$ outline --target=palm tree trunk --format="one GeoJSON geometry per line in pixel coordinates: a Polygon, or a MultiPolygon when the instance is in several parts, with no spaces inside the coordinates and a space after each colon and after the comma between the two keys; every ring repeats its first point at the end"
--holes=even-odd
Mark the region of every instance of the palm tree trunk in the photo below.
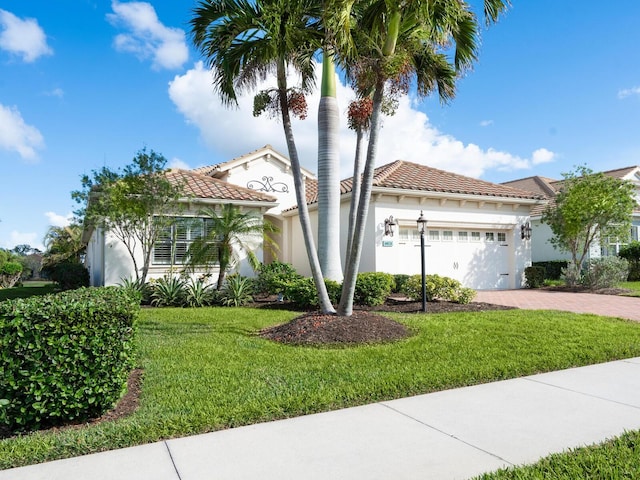
{"type": "Polygon", "coordinates": [[[323,64],[321,95],[318,114],[318,254],[321,270],[324,277],[338,282],[342,281],[342,268],[340,258],[340,191],[339,124],[339,111],[336,95],[336,79],[335,66],[331,55],[324,51],[323,64]]]}
{"type": "Polygon", "coordinates": [[[351,250],[348,255],[349,260],[346,268],[338,310],[338,314],[344,316],[351,316],[353,312],[353,301],[357,276],[362,249],[373,181],[374,167],[378,142],[382,102],[384,91],[384,82],[378,82],[373,97],[373,107],[371,121],[371,127],[364,171],[362,177],[362,185],[358,201],[358,206],[351,250]]]}
{"type": "Polygon", "coordinates": [[[363,156],[363,148],[364,132],[363,128],[358,127],[356,131],[356,150],[355,154],[352,184],[349,218],[347,237],[347,244],[345,264],[349,264],[351,255],[358,203],[361,186],[361,175],[363,156]]]}
{"type": "Polygon", "coordinates": [[[300,164],[292,128],[288,107],[286,83],[286,75],[284,64],[279,63],[277,72],[278,90],[282,118],[289,156],[291,163],[300,221],[307,254],[318,296],[321,312],[326,313],[335,313],[335,309],[331,303],[322,274],[313,238],[311,226],[300,164]]]}

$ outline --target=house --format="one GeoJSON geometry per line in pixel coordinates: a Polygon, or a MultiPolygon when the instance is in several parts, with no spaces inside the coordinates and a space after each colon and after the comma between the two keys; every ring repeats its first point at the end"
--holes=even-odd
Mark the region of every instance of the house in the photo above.
{"type": "MultiPolygon", "coordinates": [[[[524,269],[531,264],[531,242],[522,232],[522,226],[529,223],[531,209],[538,208],[546,202],[546,196],[540,193],[484,181],[400,160],[376,168],[359,271],[380,271],[395,274],[420,274],[420,238],[416,222],[422,211],[427,220],[425,243],[426,271],[458,279],[466,286],[477,289],[498,289],[521,288],[524,282],[524,269]]],[[[267,145],[262,148],[226,162],[188,171],[180,170],[171,173],[186,181],[188,216],[196,217],[202,205],[234,203],[245,209],[252,209],[280,229],[274,240],[279,245],[278,260],[292,264],[302,275],[311,275],[299,222],[290,162],[288,158],[267,145]]],[[[131,263],[115,240],[102,232],[93,232],[87,257],[93,285],[121,283],[121,278],[131,276],[131,263]]],[[[352,188],[352,179],[341,181],[341,252],[343,266],[347,239],[347,221],[352,188]]],[[[317,180],[311,172],[303,169],[303,177],[312,225],[317,235],[317,180]]],[[[151,278],[165,275],[168,266],[166,245],[158,245],[154,250],[150,274],[151,278]]],[[[272,254],[255,246],[258,257],[266,263],[274,259],[272,254]]],[[[247,265],[242,262],[239,267],[242,274],[248,273],[247,265]]]]}
{"type": "MultiPolygon", "coordinates": [[[[531,210],[531,226],[532,230],[531,253],[533,262],[556,260],[569,260],[571,255],[555,248],[549,241],[553,236],[550,227],[542,222],[542,215],[546,206],[540,205],[531,210]]],[[[551,203],[562,185],[562,181],[539,176],[533,176],[502,183],[502,185],[513,187],[545,196],[551,203]]],[[[603,172],[605,175],[632,182],[636,189],[636,202],[640,205],[640,166],[631,166],[603,172]]],[[[589,253],[589,258],[598,258],[602,256],[616,255],[621,245],[618,239],[605,239],[605,242],[594,242],[589,253]]],[[[632,214],[631,240],[640,240],[640,207],[638,205],[632,214]]]]}

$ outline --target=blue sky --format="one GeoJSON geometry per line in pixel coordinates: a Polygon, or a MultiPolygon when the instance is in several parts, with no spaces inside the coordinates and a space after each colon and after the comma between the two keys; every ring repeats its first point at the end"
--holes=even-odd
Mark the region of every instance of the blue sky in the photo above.
{"type": "MultiPolygon", "coordinates": [[[[211,78],[189,41],[188,26],[194,1],[33,0],[29,2],[0,0],[0,247],[9,248],[22,243],[40,247],[48,226],[64,224],[76,207],[69,194],[80,187],[80,175],[105,166],[116,168],[130,163],[136,152],[145,146],[163,154],[173,167],[192,168],[224,161],[269,144],[286,154],[282,127],[277,121],[252,117],[250,94],[241,99],[239,110],[226,110],[212,93],[211,78]]],[[[377,164],[383,164],[400,158],[496,182],[536,175],[557,178],[580,163],[598,171],[640,164],[640,28],[640,1],[617,0],[614,6],[565,0],[513,0],[513,6],[498,24],[483,32],[479,63],[460,81],[457,98],[445,107],[435,99],[404,98],[395,117],[385,118],[377,164]]],[[[309,118],[293,126],[304,166],[315,172],[317,94],[309,100],[309,118]]],[[[345,121],[342,130],[342,177],[349,176],[354,143],[345,121]]],[[[354,94],[344,85],[338,90],[341,109],[345,111],[354,94]]]]}

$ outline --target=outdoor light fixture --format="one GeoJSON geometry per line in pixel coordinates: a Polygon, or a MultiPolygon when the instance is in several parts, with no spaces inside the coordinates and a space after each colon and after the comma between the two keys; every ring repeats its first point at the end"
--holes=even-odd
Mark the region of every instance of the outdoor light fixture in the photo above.
{"type": "Polygon", "coordinates": [[[384,220],[385,230],[384,234],[387,236],[393,236],[394,232],[393,227],[397,225],[397,223],[394,219],[392,214],[390,217],[384,220]]]}
{"type": "Polygon", "coordinates": [[[424,215],[422,209],[419,217],[417,220],[417,227],[420,234],[421,263],[421,271],[422,293],[422,311],[425,312],[427,311],[426,293],[426,272],[425,249],[425,233],[427,221],[424,215]]]}
{"type": "Polygon", "coordinates": [[[525,224],[521,225],[521,239],[531,240],[532,229],[531,226],[529,222],[525,224]]]}

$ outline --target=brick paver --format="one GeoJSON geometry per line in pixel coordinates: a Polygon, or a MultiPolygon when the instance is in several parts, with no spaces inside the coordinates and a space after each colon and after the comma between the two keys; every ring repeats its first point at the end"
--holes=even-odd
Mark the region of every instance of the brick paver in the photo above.
{"type": "Polygon", "coordinates": [[[591,313],[599,315],[623,318],[632,320],[640,321],[640,297],[630,297],[584,293],[560,292],[556,291],[532,289],[521,289],[517,290],[485,291],[478,291],[474,301],[517,307],[523,309],[543,309],[569,311],[579,313],[591,313]]]}

